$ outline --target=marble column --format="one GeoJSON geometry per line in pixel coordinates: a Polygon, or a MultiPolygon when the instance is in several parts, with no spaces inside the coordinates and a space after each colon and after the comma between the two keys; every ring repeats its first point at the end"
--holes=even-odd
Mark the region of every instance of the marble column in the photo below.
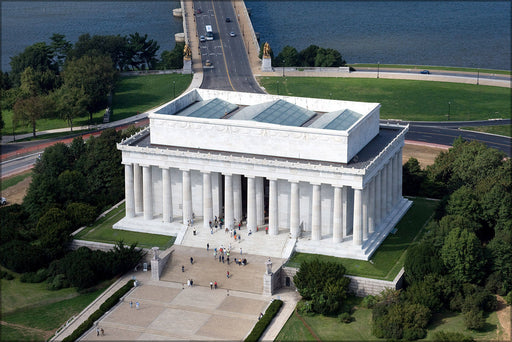
{"type": "Polygon", "coordinates": [[[272,235],[278,235],[278,197],[277,184],[277,180],[271,178],[269,181],[269,233],[272,235]]]}
{"type": "Polygon", "coordinates": [[[388,162],[387,167],[387,183],[386,181],[387,187],[386,193],[387,197],[386,201],[387,207],[387,213],[389,214],[391,211],[393,207],[393,196],[392,198],[393,192],[392,188],[393,184],[393,180],[392,159],[388,162]]]}
{"type": "Polygon", "coordinates": [[[183,224],[187,224],[192,218],[192,198],[191,177],[190,170],[182,170],[183,188],[183,224]]]}
{"type": "Polygon", "coordinates": [[[142,169],[140,165],[138,164],[134,164],[134,194],[135,208],[135,212],[143,212],[143,182],[142,169]]]}
{"type": "Polygon", "coordinates": [[[233,228],[233,182],[232,175],[224,174],[225,192],[224,197],[225,201],[224,208],[224,223],[227,228],[233,228]]]}
{"type": "Polygon", "coordinates": [[[249,230],[256,231],[256,220],[257,222],[256,215],[256,182],[255,177],[248,176],[247,179],[247,229],[249,230]]]}
{"type": "Polygon", "coordinates": [[[162,187],[163,187],[162,191],[163,195],[162,208],[162,219],[164,223],[172,222],[172,200],[171,177],[171,172],[169,168],[162,168],[162,187]]]}
{"type": "Polygon", "coordinates": [[[143,202],[144,220],[151,220],[153,217],[153,208],[152,189],[153,185],[152,184],[152,171],[151,166],[143,166],[143,202]]]}
{"type": "Polygon", "coordinates": [[[402,157],[403,159],[402,153],[402,149],[401,149],[398,154],[399,167],[398,172],[398,199],[400,200],[402,197],[402,189],[403,183],[402,185],[403,167],[402,163],[403,163],[402,157]]]}
{"type": "Polygon", "coordinates": [[[384,166],[381,170],[381,199],[380,197],[381,205],[381,222],[382,222],[386,219],[387,215],[387,202],[386,204],[387,198],[387,168],[388,167],[384,166]]]}
{"type": "Polygon", "coordinates": [[[213,221],[213,208],[212,189],[211,172],[204,172],[203,175],[203,226],[208,229],[210,228],[209,224],[213,221]]]}
{"type": "Polygon", "coordinates": [[[311,240],[320,240],[321,238],[321,189],[319,184],[313,184],[312,187],[312,227],[311,240]]]}
{"type": "Polygon", "coordinates": [[[242,219],[242,194],[241,175],[237,174],[232,175],[233,185],[233,218],[237,221],[237,225],[242,219]]]}
{"type": "Polygon", "coordinates": [[[290,201],[291,205],[290,210],[290,233],[292,238],[297,238],[300,233],[300,214],[299,191],[299,182],[291,182],[290,185],[291,186],[290,193],[291,196],[290,201]]]}
{"type": "Polygon", "coordinates": [[[368,210],[368,234],[369,236],[374,233],[375,229],[375,209],[376,203],[375,198],[376,194],[375,189],[376,191],[376,184],[375,177],[370,181],[369,188],[368,210]]]}
{"type": "Polygon", "coordinates": [[[368,184],[366,184],[366,185],[362,190],[362,211],[361,220],[362,218],[361,225],[362,237],[362,241],[366,241],[368,237],[368,214],[369,210],[368,205],[369,198],[368,189],[368,184]]]}
{"type": "Polygon", "coordinates": [[[342,223],[342,205],[343,207],[342,200],[342,187],[334,187],[333,216],[333,243],[337,243],[341,242],[343,238],[342,223]]]}
{"type": "Polygon", "coordinates": [[[353,225],[353,245],[358,246],[362,245],[362,207],[363,197],[361,189],[354,189],[354,207],[353,220],[354,218],[353,225]]]}
{"type": "Polygon", "coordinates": [[[257,177],[255,178],[256,184],[255,182],[256,192],[256,224],[259,225],[263,225],[265,222],[264,201],[264,181],[263,177],[257,177]]]}
{"type": "Polygon", "coordinates": [[[401,192],[401,188],[399,185],[399,174],[401,173],[402,163],[401,165],[400,153],[396,153],[395,164],[395,170],[394,174],[395,180],[395,184],[394,203],[398,204],[400,198],[401,192]]]}
{"type": "Polygon", "coordinates": [[[352,229],[352,219],[351,219],[353,215],[350,197],[351,192],[348,186],[343,186],[342,189],[342,236],[347,237],[352,229]]]}
{"type": "Polygon", "coordinates": [[[125,164],[125,191],[126,213],[126,217],[131,218],[135,217],[135,211],[134,188],[134,179],[133,168],[132,164],[125,164]]]}
{"type": "Polygon", "coordinates": [[[379,171],[375,176],[375,210],[374,214],[375,218],[374,220],[375,222],[375,227],[377,227],[380,225],[382,216],[381,215],[381,189],[382,191],[381,182],[381,171],[379,171]]]}

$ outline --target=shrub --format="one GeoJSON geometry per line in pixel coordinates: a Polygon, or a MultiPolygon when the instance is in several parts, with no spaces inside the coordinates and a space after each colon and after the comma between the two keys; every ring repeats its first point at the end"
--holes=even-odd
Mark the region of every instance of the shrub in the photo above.
{"type": "Polygon", "coordinates": [[[508,305],[512,305],[512,291],[511,291],[506,295],[505,299],[508,305]]]}
{"type": "Polygon", "coordinates": [[[63,274],[59,274],[49,279],[50,281],[48,285],[47,284],[47,289],[52,291],[61,289],[69,287],[70,285],[69,281],[67,280],[63,274]]]}
{"type": "Polygon", "coordinates": [[[312,301],[308,301],[302,300],[298,302],[296,307],[297,311],[300,315],[309,316],[314,315],[314,312],[312,308],[312,301]]]}
{"type": "Polygon", "coordinates": [[[369,296],[364,297],[361,303],[361,306],[364,308],[369,308],[369,309],[373,308],[377,301],[376,297],[372,295],[367,295],[369,296]]]}
{"type": "Polygon", "coordinates": [[[341,313],[338,317],[341,322],[346,324],[350,323],[354,320],[352,316],[347,312],[341,313]]]}
{"type": "Polygon", "coordinates": [[[258,321],[251,332],[244,341],[248,342],[257,342],[280,309],[283,304],[282,300],[273,300],[271,304],[270,304],[262,318],[258,321]]]}
{"type": "Polygon", "coordinates": [[[0,273],[1,273],[1,277],[0,278],[8,280],[10,280],[14,279],[14,276],[9,272],[2,270],[0,273]]]}
{"type": "Polygon", "coordinates": [[[42,282],[48,278],[48,273],[46,269],[41,269],[36,272],[31,272],[25,273],[21,275],[20,280],[21,282],[30,283],[38,283],[42,282]]]}
{"type": "Polygon", "coordinates": [[[464,323],[466,327],[467,328],[471,330],[480,330],[484,327],[485,321],[484,317],[483,316],[483,311],[479,310],[471,310],[464,313],[464,323]]]}
{"type": "Polygon", "coordinates": [[[70,203],[66,208],[66,217],[71,221],[73,228],[78,228],[83,226],[88,225],[94,222],[97,216],[97,210],[95,207],[85,203],[70,203]]]}
{"type": "Polygon", "coordinates": [[[440,342],[473,342],[474,340],[472,337],[464,335],[464,334],[456,332],[452,332],[438,331],[440,332],[435,332],[433,336],[434,340],[440,342]]]}

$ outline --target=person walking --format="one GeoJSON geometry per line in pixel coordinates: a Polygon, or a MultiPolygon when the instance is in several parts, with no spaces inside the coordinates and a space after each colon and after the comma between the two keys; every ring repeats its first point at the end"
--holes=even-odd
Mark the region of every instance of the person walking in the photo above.
{"type": "Polygon", "coordinates": [[[214,285],[214,289],[217,289],[217,283],[215,280],[214,285]]]}
{"type": "Polygon", "coordinates": [[[129,301],[131,302],[129,304],[131,309],[133,306],[133,301],[129,301]]]}
{"type": "Polygon", "coordinates": [[[101,333],[101,336],[104,336],[104,329],[102,328],[100,329],[101,333]]]}
{"type": "Polygon", "coordinates": [[[182,272],[185,272],[184,267],[184,265],[181,266],[182,272]]]}
{"type": "Polygon", "coordinates": [[[193,264],[193,257],[190,257],[190,263],[193,264]]]}
{"type": "Polygon", "coordinates": [[[229,279],[230,275],[229,271],[227,271],[227,275],[226,273],[227,279],[229,279]]]}
{"type": "Polygon", "coordinates": [[[136,308],[138,311],[140,306],[139,302],[136,302],[136,308]]]}
{"type": "Polygon", "coordinates": [[[207,251],[209,251],[209,243],[207,243],[207,251]]]}
{"type": "Polygon", "coordinates": [[[214,282],[210,281],[210,285],[211,291],[213,288],[213,283],[214,282]]]}
{"type": "Polygon", "coordinates": [[[225,261],[224,255],[222,255],[222,263],[226,262],[225,261]]]}
{"type": "Polygon", "coordinates": [[[242,252],[242,248],[240,248],[240,255],[244,254],[242,252]]]}
{"type": "Polygon", "coordinates": [[[100,330],[98,326],[96,329],[97,336],[99,336],[100,332],[100,330]]]}

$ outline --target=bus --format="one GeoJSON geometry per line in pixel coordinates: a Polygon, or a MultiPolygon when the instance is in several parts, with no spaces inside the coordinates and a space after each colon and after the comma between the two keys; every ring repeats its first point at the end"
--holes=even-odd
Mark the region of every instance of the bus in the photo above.
{"type": "Polygon", "coordinates": [[[212,29],[211,25],[206,25],[205,30],[206,28],[206,40],[213,40],[214,38],[212,29]]]}

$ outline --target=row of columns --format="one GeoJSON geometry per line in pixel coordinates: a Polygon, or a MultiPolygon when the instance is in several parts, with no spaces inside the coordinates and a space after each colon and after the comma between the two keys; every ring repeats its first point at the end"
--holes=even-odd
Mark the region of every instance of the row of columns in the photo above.
{"type": "MultiPolygon", "coordinates": [[[[332,238],[335,243],[340,242],[352,233],[353,244],[359,246],[373,234],[378,226],[384,221],[401,197],[402,179],[401,151],[393,156],[383,168],[361,189],[353,188],[346,186],[334,187],[333,206],[333,221],[332,238]]],[[[152,175],[150,166],[142,166],[142,178],[140,174],[141,165],[133,164],[125,164],[126,215],[128,218],[135,217],[135,213],[143,210],[145,220],[153,219],[152,175]]],[[[242,217],[242,196],[241,175],[224,174],[224,219],[227,227],[232,228],[235,220],[240,221],[242,217]]],[[[263,177],[247,176],[247,227],[251,230],[264,223],[264,204],[263,177]]],[[[297,239],[300,233],[300,208],[299,183],[291,181],[290,186],[290,236],[297,239]]],[[[312,193],[311,240],[321,240],[321,184],[312,184],[312,193]]],[[[203,225],[209,229],[209,222],[214,219],[212,188],[212,173],[203,171],[203,225]]],[[[269,234],[278,235],[278,190],[277,179],[269,178],[269,234]]],[[[164,222],[171,222],[173,217],[172,209],[171,176],[170,168],[162,168],[163,203],[162,218],[164,222]]],[[[192,219],[192,195],[191,170],[183,169],[182,174],[183,224],[192,219]]]]}

